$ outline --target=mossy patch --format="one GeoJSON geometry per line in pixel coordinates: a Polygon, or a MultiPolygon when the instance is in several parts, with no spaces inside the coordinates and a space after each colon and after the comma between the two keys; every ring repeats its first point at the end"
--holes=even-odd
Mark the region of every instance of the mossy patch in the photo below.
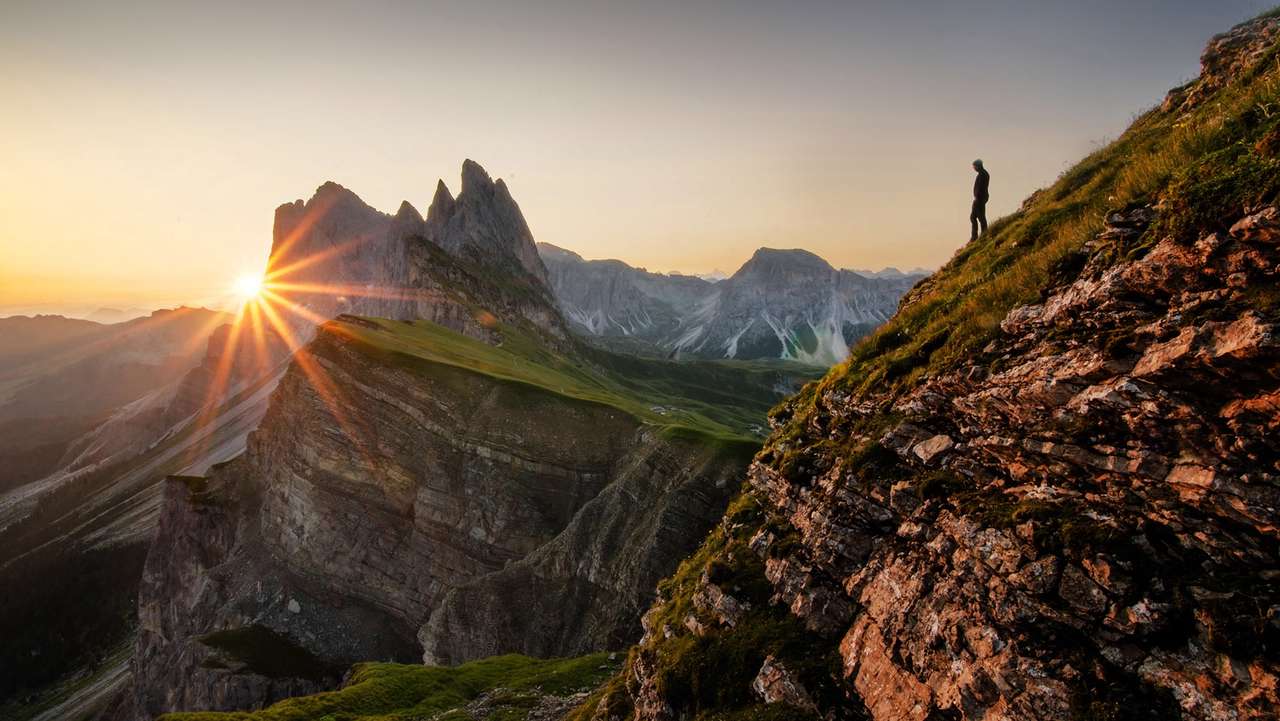
{"type": "MultiPolygon", "coordinates": [[[[625,719],[631,717],[634,707],[631,697],[628,692],[623,674],[619,673],[613,676],[593,692],[584,703],[574,709],[566,716],[565,721],[591,721],[595,718],[614,719],[625,719]]],[[[634,660],[635,649],[633,648],[624,667],[630,665],[634,660]]]]}
{"type": "Polygon", "coordinates": [[[1161,216],[1159,231],[1177,237],[1189,237],[1209,230],[1224,229],[1244,215],[1246,209],[1274,201],[1280,191],[1280,159],[1264,156],[1254,149],[1251,135],[1225,148],[1207,154],[1179,172],[1164,195],[1165,212],[1161,216]]]}
{"type": "Polygon", "coordinates": [[[423,718],[453,718],[459,721],[469,718],[462,707],[487,692],[503,689],[490,700],[496,708],[495,715],[503,721],[522,721],[538,695],[564,696],[596,688],[619,670],[622,654],[598,653],[572,659],[535,659],[518,655],[498,656],[451,667],[380,663],[363,663],[353,668],[350,682],[341,690],[287,699],[260,711],[246,712],[192,712],[168,714],[160,717],[166,721],[311,721],[318,719],[353,721],[404,721],[423,718]]]}

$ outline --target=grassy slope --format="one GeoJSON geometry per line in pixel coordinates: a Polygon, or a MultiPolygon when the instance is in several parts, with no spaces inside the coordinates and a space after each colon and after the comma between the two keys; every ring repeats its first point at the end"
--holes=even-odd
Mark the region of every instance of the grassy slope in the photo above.
{"type": "Polygon", "coordinates": [[[945,266],[910,292],[895,317],[853,348],[849,359],[803,391],[785,414],[791,420],[785,433],[775,434],[773,446],[792,439],[801,431],[815,398],[831,390],[860,394],[903,391],[975,354],[998,335],[999,323],[1013,307],[1039,301],[1044,291],[1071,275],[1083,260],[1084,246],[1102,230],[1105,212],[1154,202],[1162,207],[1159,223],[1131,245],[1114,244],[1104,249],[1116,262],[1143,254],[1161,237],[1224,229],[1244,214],[1244,208],[1274,201],[1280,186],[1279,132],[1280,128],[1280,48],[1274,46],[1253,70],[1184,115],[1153,109],[1141,115],[1121,137],[1077,163],[1047,188],[1032,194],[1018,211],[995,222],[987,235],[961,248],[945,266]]]}
{"type": "MultiPolygon", "coordinates": [[[[1161,206],[1161,218],[1156,227],[1127,245],[1114,242],[1097,250],[1116,262],[1141,256],[1161,237],[1195,238],[1200,233],[1225,229],[1251,206],[1276,202],[1280,185],[1280,47],[1274,47],[1255,69],[1186,114],[1147,111],[1117,140],[1078,163],[1048,188],[1035,193],[1019,211],[996,222],[986,236],[962,248],[945,267],[911,291],[894,319],[853,348],[850,359],[773,411],[778,427],[758,459],[783,471],[829,450],[814,447],[831,443],[809,429],[823,425],[818,399],[833,393],[886,401],[974,355],[998,336],[999,322],[1016,306],[1039,301],[1044,291],[1074,276],[1084,259],[1085,243],[1097,237],[1106,211],[1152,203],[1161,206]]],[[[762,526],[784,539],[794,532],[747,493],[732,505],[723,526],[660,588],[654,625],[668,625],[679,632],[631,652],[649,654],[658,690],[680,715],[696,719],[763,719],[802,715],[800,710],[761,706],[749,691],[749,682],[765,656],[773,653],[794,666],[821,704],[839,670],[815,651],[833,648],[831,642],[813,643],[784,610],[757,607],[748,621],[700,638],[684,634],[681,621],[692,609],[690,598],[703,571],[727,581],[749,600],[767,599],[772,589],[747,541],[762,526]]],[[[630,706],[623,673],[598,693],[577,715],[587,718],[597,704],[607,704],[609,718],[625,718],[630,706]]],[[[850,447],[836,450],[851,458],[852,466],[872,469],[884,461],[872,449],[850,447]]],[[[847,701],[821,705],[858,717],[862,712],[847,701]]],[[[894,421],[888,410],[863,423],[887,426],[894,421]]]]}
{"type": "Polygon", "coordinates": [[[330,329],[354,341],[358,348],[384,362],[425,371],[424,364],[445,364],[506,381],[530,385],[574,399],[613,406],[674,435],[695,434],[727,443],[756,443],[752,428],[760,426],[776,395],[772,388],[782,374],[804,372],[800,369],[781,371],[776,364],[729,362],[673,362],[633,358],[587,348],[576,358],[553,351],[521,331],[507,327],[500,328],[503,340],[500,346],[492,346],[426,321],[395,321],[371,318],[341,318],[330,323],[330,329]]]}
{"type": "Polygon", "coordinates": [[[163,715],[163,721],[391,721],[430,718],[452,721],[464,721],[471,717],[462,708],[485,693],[502,689],[490,697],[496,709],[492,717],[507,721],[520,721],[543,695],[564,696],[594,688],[619,669],[621,659],[615,655],[599,653],[577,658],[540,660],[518,655],[493,657],[453,667],[436,667],[370,662],[354,667],[350,683],[340,690],[284,700],[257,712],[188,712],[163,715]]]}

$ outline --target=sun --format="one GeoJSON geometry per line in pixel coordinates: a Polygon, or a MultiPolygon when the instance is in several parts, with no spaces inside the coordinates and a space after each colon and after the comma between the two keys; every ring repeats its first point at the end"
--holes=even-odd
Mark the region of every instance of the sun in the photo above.
{"type": "Polygon", "coordinates": [[[233,284],[233,289],[236,295],[245,301],[253,300],[259,296],[263,289],[263,281],[262,277],[257,275],[246,274],[238,277],[233,284]]]}

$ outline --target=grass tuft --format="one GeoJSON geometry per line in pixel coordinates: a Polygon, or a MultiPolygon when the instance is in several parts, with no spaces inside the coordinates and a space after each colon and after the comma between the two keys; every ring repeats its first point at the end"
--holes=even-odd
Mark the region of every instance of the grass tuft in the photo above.
{"type": "Polygon", "coordinates": [[[598,653],[571,659],[535,659],[519,655],[498,656],[451,667],[424,666],[386,663],[363,663],[353,668],[350,682],[340,690],[283,700],[263,710],[248,712],[188,712],[165,714],[162,721],[313,721],[320,719],[339,721],[402,721],[432,717],[469,718],[462,709],[482,694],[502,689],[490,699],[503,721],[522,721],[539,695],[565,696],[594,689],[619,670],[621,654],[598,653]]]}

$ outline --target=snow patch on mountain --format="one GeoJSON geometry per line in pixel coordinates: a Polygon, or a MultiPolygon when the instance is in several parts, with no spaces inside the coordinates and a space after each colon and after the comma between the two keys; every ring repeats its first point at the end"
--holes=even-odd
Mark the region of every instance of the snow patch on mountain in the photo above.
{"type": "Polygon", "coordinates": [[[875,278],[835,268],[816,255],[802,250],[759,249],[734,275],[715,283],[695,276],[653,273],[615,260],[587,261],[577,254],[545,243],[538,246],[558,303],[579,334],[606,345],[619,343],[666,356],[746,359],[775,358],[827,366],[847,358],[849,344],[887,320],[896,309],[899,299],[919,277],[894,271],[875,278]]]}

